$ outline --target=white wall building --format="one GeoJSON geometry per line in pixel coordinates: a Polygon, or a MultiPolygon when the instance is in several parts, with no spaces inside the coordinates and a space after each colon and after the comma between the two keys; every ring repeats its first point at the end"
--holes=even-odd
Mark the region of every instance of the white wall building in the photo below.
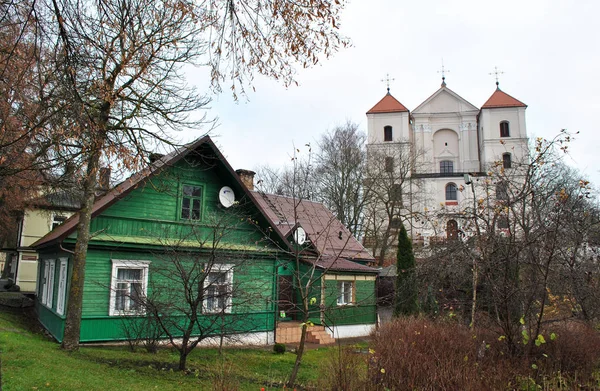
{"type": "MultiPolygon", "coordinates": [[[[368,151],[392,150],[396,148],[406,148],[408,142],[413,159],[410,181],[419,181],[420,194],[403,198],[403,209],[410,211],[405,216],[415,216],[420,211],[443,210],[437,230],[420,218],[413,217],[407,227],[414,239],[421,238],[427,243],[432,236],[441,237],[455,235],[460,226],[459,211],[472,195],[470,188],[465,185],[464,174],[484,176],[491,164],[500,164],[509,169],[514,162],[526,160],[527,146],[527,136],[525,118],[526,105],[502,91],[498,86],[487,101],[479,109],[447,87],[444,80],[441,87],[411,112],[388,92],[376,105],[367,112],[368,124],[368,151]]],[[[370,159],[377,154],[369,153],[370,159]]]]}

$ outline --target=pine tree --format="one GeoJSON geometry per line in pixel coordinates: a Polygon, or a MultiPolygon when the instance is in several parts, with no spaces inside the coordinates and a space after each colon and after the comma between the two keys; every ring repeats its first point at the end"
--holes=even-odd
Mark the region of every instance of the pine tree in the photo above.
{"type": "Polygon", "coordinates": [[[418,291],[415,276],[415,260],[411,241],[403,224],[398,237],[397,268],[397,275],[395,299],[394,316],[409,315],[413,315],[418,313],[418,306],[417,301],[418,291]]]}

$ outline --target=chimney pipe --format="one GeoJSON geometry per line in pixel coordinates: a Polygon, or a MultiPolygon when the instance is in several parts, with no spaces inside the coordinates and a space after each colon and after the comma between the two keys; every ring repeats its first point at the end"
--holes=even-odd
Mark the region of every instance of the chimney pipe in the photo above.
{"type": "Polygon", "coordinates": [[[256,173],[254,171],[242,169],[239,169],[235,171],[238,175],[243,183],[247,188],[248,190],[253,191],[254,189],[254,177],[256,173]]]}

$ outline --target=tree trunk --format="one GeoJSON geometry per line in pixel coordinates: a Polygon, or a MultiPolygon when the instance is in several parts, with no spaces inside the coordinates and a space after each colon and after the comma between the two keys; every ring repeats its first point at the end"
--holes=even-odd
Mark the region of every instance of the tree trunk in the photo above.
{"type": "Polygon", "coordinates": [[[84,182],[83,206],[79,213],[79,222],[77,228],[77,240],[73,256],[71,282],[70,283],[64,334],[62,348],[69,351],[77,350],[79,346],[81,321],[83,291],[87,251],[90,238],[90,228],[92,209],[95,199],[95,193],[99,163],[101,153],[100,148],[96,148],[88,158],[86,176],[84,182]]]}
{"type": "Polygon", "coordinates": [[[184,371],[186,369],[187,361],[187,357],[189,353],[187,349],[185,348],[180,351],[180,356],[178,368],[180,371],[184,371]]]}
{"type": "Polygon", "coordinates": [[[307,331],[307,319],[305,319],[302,327],[301,338],[299,346],[297,352],[296,358],[293,369],[286,387],[293,388],[296,378],[298,374],[302,359],[305,346],[307,331]]]}

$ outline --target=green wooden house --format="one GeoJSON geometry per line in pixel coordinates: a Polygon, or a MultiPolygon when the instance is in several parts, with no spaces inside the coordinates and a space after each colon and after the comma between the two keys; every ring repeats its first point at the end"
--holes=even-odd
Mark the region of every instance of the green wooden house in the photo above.
{"type": "MultiPolygon", "coordinates": [[[[132,329],[138,332],[149,308],[161,308],[169,316],[174,334],[185,319],[187,291],[192,287],[202,292],[199,319],[194,331],[199,334],[235,336],[237,342],[264,344],[273,343],[278,325],[294,320],[284,312],[295,302],[293,279],[285,278],[297,272],[295,229],[274,218],[274,206],[265,204],[266,198],[248,188],[208,137],[204,137],[156,161],[151,167],[129,178],[97,200],[93,207],[90,241],[86,259],[80,342],[118,341],[132,338],[132,329]]],[[[368,260],[362,247],[332,258],[320,250],[314,232],[312,241],[303,246],[302,267],[315,270],[321,274],[313,316],[315,323],[343,326],[356,334],[356,327],[362,327],[365,334],[375,322],[375,270],[363,265],[368,260]],[[359,312],[359,301],[367,303],[359,312]],[[329,299],[332,308],[322,305],[329,299]]],[[[62,342],[78,215],[73,216],[33,245],[40,255],[36,309],[40,322],[58,341],[62,342]]],[[[359,242],[352,238],[352,246],[359,242]]],[[[306,221],[300,225],[310,227],[306,221]]]]}

